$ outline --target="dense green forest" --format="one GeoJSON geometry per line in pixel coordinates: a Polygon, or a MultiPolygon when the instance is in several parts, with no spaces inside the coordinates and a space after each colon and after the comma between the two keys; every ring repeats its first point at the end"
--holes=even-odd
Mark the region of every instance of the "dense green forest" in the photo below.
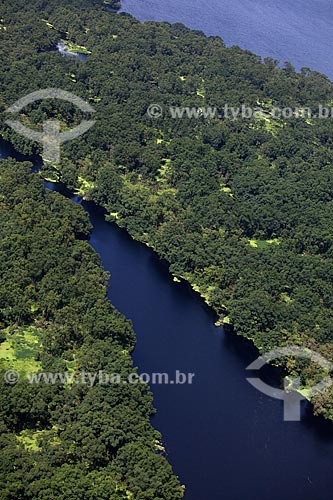
{"type": "MultiPolygon", "coordinates": [[[[2,110],[22,96],[41,88],[56,87],[73,92],[92,104],[96,111],[96,125],[85,136],[64,146],[61,165],[44,167],[44,176],[59,179],[72,189],[106,208],[109,220],[115,221],[135,238],[153,247],[160,257],[166,259],[175,278],[187,280],[216,311],[218,318],[239,334],[251,339],[261,351],[291,344],[310,348],[333,360],[333,245],[332,226],[333,204],[333,158],[332,119],[301,118],[275,119],[272,115],[273,107],[309,107],[315,110],[321,105],[333,106],[333,86],[325,76],[305,68],[298,74],[288,62],[281,69],[275,60],[262,58],[236,47],[226,48],[221,39],[190,30],[180,24],[140,23],[129,15],[114,13],[99,1],[78,0],[70,1],[17,0],[13,2],[1,2],[1,29],[0,106],[2,110]],[[146,110],[151,103],[158,103],[166,110],[171,106],[207,107],[258,106],[264,115],[233,121],[223,117],[174,119],[167,112],[159,119],[149,118],[146,110]],[[55,47],[62,39],[85,48],[88,55],[86,61],[60,56],[55,47]]],[[[20,118],[34,127],[48,117],[61,117],[68,123],[80,122],[80,115],[69,105],[44,102],[23,112],[20,118]]],[[[24,154],[41,153],[40,146],[21,137],[6,126],[1,114],[0,134],[24,154]]],[[[289,372],[301,372],[303,385],[311,385],[318,378],[315,366],[291,362],[287,363],[289,372]]],[[[329,390],[313,400],[315,411],[333,419],[333,392],[329,390]]]]}
{"type": "Polygon", "coordinates": [[[90,230],[89,218],[83,209],[61,195],[45,190],[39,175],[30,173],[32,164],[11,160],[0,160],[0,225],[1,229],[0,252],[0,337],[1,396],[0,439],[1,454],[0,467],[0,496],[2,500],[36,499],[87,499],[91,500],[150,499],[172,500],[183,497],[183,491],[161,451],[160,434],[150,426],[150,417],[153,413],[152,396],[146,384],[88,384],[80,373],[120,374],[123,381],[135,372],[130,354],[134,346],[135,340],[131,324],[112,307],[106,296],[108,276],[103,270],[99,258],[87,241],[90,230]],[[30,383],[28,375],[42,373],[66,373],[74,378],[66,382],[47,383],[43,379],[38,383],[30,383]],[[5,370],[16,370],[20,375],[20,381],[10,385],[4,376],[5,370]]]}

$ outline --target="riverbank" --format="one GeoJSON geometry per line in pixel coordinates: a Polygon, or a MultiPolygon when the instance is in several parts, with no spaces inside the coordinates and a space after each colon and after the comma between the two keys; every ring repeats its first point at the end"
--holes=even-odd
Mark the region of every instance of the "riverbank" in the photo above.
{"type": "MultiPolygon", "coordinates": [[[[23,21],[12,4],[6,4],[7,16],[19,29],[5,31],[3,79],[6,84],[3,106],[14,104],[19,87],[23,93],[56,86],[94,103],[96,123],[82,138],[61,145],[60,179],[72,193],[85,194],[108,212],[118,225],[107,223],[102,212],[89,202],[82,202],[93,225],[90,243],[113,278],[108,294],[112,304],[133,321],[138,340],[133,356],[136,364],[147,373],[195,373],[194,384],[158,384],[153,387],[157,412],[152,423],[163,433],[166,454],[187,488],[188,500],[226,497],[230,500],[245,498],[284,498],[291,492],[294,499],[324,498],[332,489],[331,473],[332,439],[328,425],[319,417],[314,420],[310,405],[303,404],[301,422],[283,422],[282,401],[270,399],[249,385],[247,367],[258,355],[253,342],[264,351],[291,343],[320,351],[332,360],[332,241],[329,229],[332,155],[330,121],[285,120],[282,127],[268,127],[265,119],[205,119],[202,109],[213,104],[223,110],[224,102],[289,106],[293,109],[311,100],[311,106],[331,102],[332,87],[325,77],[307,71],[300,75],[287,65],[285,69],[237,48],[227,49],[218,37],[208,38],[181,25],[141,23],[127,15],[110,15],[104,7],[84,0],[49,2],[46,15],[49,24],[68,31],[72,40],[91,49],[92,55],[84,62],[45,49],[58,43],[60,36],[39,19],[39,0],[30,0],[23,21]],[[234,334],[226,336],[222,327],[213,326],[216,316],[180,276],[187,278],[222,316],[227,312],[236,332],[251,338],[252,344],[234,334]],[[194,119],[168,116],[169,106],[192,106],[200,110],[194,119]],[[150,103],[159,103],[165,114],[159,118],[149,116],[150,103]],[[17,50],[22,32],[26,33],[25,50],[19,54],[20,76],[17,72],[17,50]],[[175,284],[172,275],[182,282],[175,284]]],[[[40,129],[44,120],[55,117],[70,127],[81,122],[83,116],[66,103],[47,102],[24,111],[40,129]]],[[[29,152],[39,147],[16,134],[2,123],[1,127],[22,151],[29,152]]],[[[301,364],[302,383],[312,382],[319,375],[312,365],[301,364]]],[[[332,407],[329,399],[317,403],[329,415],[332,407]]],[[[49,167],[44,177],[55,179],[49,167]]],[[[269,385],[277,386],[280,381],[273,377],[269,385]]],[[[91,330],[93,339],[95,322],[92,314],[91,330]]]]}
{"type": "Polygon", "coordinates": [[[3,409],[1,417],[3,447],[2,468],[6,467],[6,476],[0,475],[2,491],[10,491],[13,498],[29,498],[31,488],[36,496],[50,495],[54,498],[86,495],[90,498],[104,496],[103,490],[124,500],[144,497],[143,478],[149,470],[149,488],[154,496],[167,500],[182,499],[184,491],[166,459],[159,434],[149,423],[153,414],[152,397],[146,382],[130,383],[131,379],[137,376],[131,356],[135,345],[135,338],[131,323],[112,306],[107,297],[106,275],[99,258],[88,243],[91,227],[88,215],[70,200],[45,188],[37,173],[27,161],[21,162],[11,159],[0,159],[1,236],[0,249],[1,288],[0,335],[1,400],[3,409]],[[113,383],[105,382],[105,376],[118,373],[121,381],[113,383]],[[5,462],[7,454],[12,457],[10,463],[5,462]],[[37,467],[40,471],[37,478],[33,471],[37,467]],[[75,484],[69,480],[74,476],[75,484]],[[89,374],[94,376],[93,384],[89,374]]]}
{"type": "Polygon", "coordinates": [[[157,413],[153,418],[153,425],[163,433],[167,456],[183,482],[187,485],[185,499],[220,498],[228,492],[238,500],[246,495],[254,498],[258,490],[271,499],[277,500],[292,488],[294,498],[300,500],[311,492],[312,499],[319,490],[322,500],[330,500],[324,496],[329,489],[331,445],[333,446],[329,429],[321,419],[312,417],[309,408],[303,414],[303,422],[290,425],[283,422],[281,403],[261,395],[246,382],[246,366],[255,359],[256,353],[251,344],[236,336],[224,335],[219,328],[214,327],[214,318],[199,296],[182,283],[175,285],[164,263],[144,244],[135,242],[124,230],[105,220],[105,212],[84,201],[82,206],[88,211],[93,228],[89,242],[102,258],[103,267],[113,276],[108,296],[115,307],[132,320],[137,334],[137,344],[134,353],[134,363],[145,373],[164,372],[172,374],[177,370],[197,373],[191,386],[152,385],[157,413]],[[295,443],[289,454],[289,461],[285,462],[285,450],[291,442],[295,443]],[[313,489],[304,478],[310,468],[313,489]],[[243,482],[235,480],[242,469],[243,482]]]}
{"type": "MultiPolygon", "coordinates": [[[[42,41],[47,47],[58,32],[47,24],[66,31],[79,45],[88,47],[95,54],[82,63],[74,58],[61,58],[58,54],[41,52],[44,84],[52,87],[55,81],[66,81],[66,89],[93,103],[98,119],[94,127],[78,142],[71,141],[62,148],[61,179],[72,192],[87,193],[136,239],[154,248],[160,257],[170,263],[170,272],[179,279],[182,275],[216,312],[218,317],[265,352],[287,344],[298,344],[317,350],[330,359],[331,320],[325,290],[332,286],[328,282],[330,258],[320,258],[330,250],[331,241],[328,236],[329,205],[326,201],[327,163],[318,167],[318,157],[324,163],[331,150],[322,144],[323,130],[330,129],[328,121],[314,122],[286,120],[278,127],[267,127],[267,120],[256,117],[236,121],[220,118],[207,121],[201,113],[196,119],[175,119],[167,114],[168,104],[177,97],[180,102],[189,102],[201,109],[211,101],[221,105],[221,84],[234,103],[244,99],[265,106],[287,102],[295,108],[306,100],[330,102],[332,87],[324,76],[308,72],[297,74],[289,64],[283,71],[271,60],[263,62],[259,57],[236,48],[227,49],[219,38],[210,38],[179,25],[143,25],[129,16],[111,15],[103,8],[80,10],[81,26],[89,29],[69,30],[65,21],[72,13],[57,6],[55,13],[42,23],[42,41]],[[149,102],[159,102],[165,114],[158,119],[148,116],[149,102]],[[320,230],[312,217],[305,215],[314,212],[320,220],[320,230]],[[294,164],[298,164],[301,171],[295,181],[294,164]],[[321,188],[311,197],[313,182],[321,188]],[[302,236],[305,226],[310,237],[305,242],[302,236]],[[311,295],[310,307],[304,307],[311,295]],[[153,46],[146,42],[154,38],[153,46]],[[139,62],[134,67],[131,60],[139,62]],[[184,46],[188,48],[184,58],[184,46]]],[[[29,151],[33,145],[3,126],[8,138],[17,142],[21,150],[29,151]]],[[[66,107],[67,118],[74,123],[81,121],[75,110],[66,107]]],[[[34,64],[34,40],[30,53],[27,49],[25,60],[29,67],[34,64]]],[[[305,370],[302,375],[306,383],[310,383],[316,374],[305,370]]],[[[317,406],[331,416],[330,404],[327,400],[326,411],[321,401],[317,406]]],[[[45,178],[54,179],[52,172],[47,168],[45,178]]]]}

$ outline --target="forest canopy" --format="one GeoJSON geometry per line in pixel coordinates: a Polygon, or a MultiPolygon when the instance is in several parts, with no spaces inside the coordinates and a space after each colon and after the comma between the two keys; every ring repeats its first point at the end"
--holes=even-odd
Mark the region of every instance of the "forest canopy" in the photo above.
{"type": "Polygon", "coordinates": [[[97,383],[89,384],[80,374],[119,374],[123,382],[136,373],[131,357],[135,341],[132,325],[110,303],[106,295],[108,276],[102,269],[100,259],[87,241],[91,228],[88,216],[81,207],[57,193],[45,190],[38,173],[31,173],[31,163],[0,159],[0,342],[0,388],[1,398],[0,421],[0,478],[1,498],[6,500],[45,499],[126,500],[130,499],[171,500],[183,497],[183,491],[162,453],[161,435],[151,427],[150,418],[154,411],[151,392],[146,384],[97,383]],[[40,373],[68,375],[68,382],[55,378],[51,384],[44,378],[31,378],[40,373]],[[8,380],[8,373],[18,374],[19,380],[8,380]]]}
{"type": "MultiPolygon", "coordinates": [[[[87,134],[63,147],[61,165],[43,167],[44,176],[59,179],[69,188],[107,209],[107,218],[127,230],[134,238],[151,246],[161,258],[166,259],[174,276],[189,282],[215,310],[220,320],[239,334],[251,339],[261,352],[291,344],[313,349],[333,362],[333,238],[332,233],[333,199],[333,155],[332,120],[295,116],[289,119],[272,118],[274,106],[318,109],[319,105],[332,107],[333,88],[326,76],[305,68],[298,74],[289,63],[281,68],[275,60],[261,58],[238,47],[227,48],[221,39],[190,30],[180,24],[146,22],[142,24],[127,14],[115,14],[97,0],[13,2],[1,2],[1,21],[6,29],[1,29],[0,105],[1,111],[26,94],[47,87],[60,88],[74,93],[93,105],[96,111],[97,123],[87,134]],[[264,118],[250,117],[239,121],[217,116],[210,119],[175,119],[167,113],[157,119],[147,116],[147,107],[156,102],[166,111],[171,106],[209,107],[240,106],[260,107],[264,118]],[[63,56],[55,49],[60,39],[88,49],[86,60],[63,56]]],[[[79,114],[64,102],[56,110],[50,102],[21,113],[21,119],[35,127],[46,118],[61,116],[69,123],[79,122],[79,114]]],[[[7,126],[1,112],[0,134],[24,154],[41,154],[40,146],[21,137],[7,126]]],[[[53,303],[55,319],[59,305],[56,282],[50,277],[47,293],[38,299],[41,303],[39,311],[47,316],[53,303]]],[[[315,366],[290,362],[287,371],[300,374],[304,386],[313,384],[317,376],[315,366]]],[[[333,393],[329,390],[313,400],[315,411],[333,419],[333,393]]],[[[22,295],[15,309],[25,322],[29,321],[30,296],[22,295]]],[[[132,442],[124,444],[123,454],[140,457],[140,452],[132,442]]],[[[90,333],[88,342],[105,342],[105,332],[90,333]]],[[[118,459],[115,478],[126,462],[133,467],[133,460],[118,459]]],[[[175,498],[176,484],[169,475],[171,494],[160,498],[175,498]]],[[[150,397],[142,395],[150,414],[150,397]]],[[[163,460],[152,452],[150,460],[163,460]]],[[[87,233],[83,221],[80,235],[87,233]]],[[[61,349],[56,340],[52,349],[61,349]]]]}

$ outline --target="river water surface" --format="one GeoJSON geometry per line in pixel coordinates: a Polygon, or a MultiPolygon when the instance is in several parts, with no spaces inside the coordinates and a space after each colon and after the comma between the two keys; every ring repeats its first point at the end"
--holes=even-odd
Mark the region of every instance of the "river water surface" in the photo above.
{"type": "MultiPolygon", "coordinates": [[[[176,370],[196,374],[191,385],[152,385],[157,413],[153,418],[153,425],[162,432],[168,458],[182,482],[186,484],[186,500],[333,500],[333,426],[319,418],[314,418],[309,407],[303,408],[302,422],[283,422],[282,402],[263,396],[246,382],[246,366],[258,356],[251,344],[244,340],[224,333],[222,329],[214,326],[214,315],[187,285],[174,283],[164,264],[160,262],[151,250],[134,241],[114,224],[105,223],[103,214],[92,204],[86,203],[75,197],[73,201],[81,203],[89,213],[93,228],[90,243],[100,255],[105,269],[111,272],[109,297],[113,304],[132,321],[138,340],[133,360],[141,373],[166,372],[173,378],[176,370]]],[[[205,0],[123,0],[123,8],[140,19],[180,22],[211,35],[220,35],[228,45],[235,44],[264,56],[271,56],[281,61],[290,60],[296,67],[307,66],[333,76],[333,60],[331,54],[333,43],[333,6],[329,0],[205,0]]],[[[0,142],[0,157],[14,156],[19,160],[24,159],[0,142]]]]}
{"type": "MultiPolygon", "coordinates": [[[[195,373],[192,385],[152,385],[157,413],[153,418],[153,425],[162,432],[168,457],[181,481],[187,485],[185,500],[331,500],[333,488],[332,462],[333,456],[333,427],[320,418],[314,418],[309,407],[303,408],[302,422],[283,422],[282,402],[263,396],[246,382],[246,366],[257,357],[256,351],[249,342],[225,333],[214,325],[214,315],[187,285],[174,283],[166,267],[151,250],[133,240],[114,224],[105,222],[103,213],[93,205],[74,197],[73,202],[81,203],[88,212],[93,226],[90,243],[100,255],[105,269],[111,272],[109,297],[113,304],[133,322],[138,341],[133,360],[141,373],[167,372],[172,379],[176,370],[195,373]]],[[[15,156],[21,160],[7,145],[0,143],[0,157],[15,156]]],[[[46,183],[47,187],[54,189],[52,184],[46,183]]]]}

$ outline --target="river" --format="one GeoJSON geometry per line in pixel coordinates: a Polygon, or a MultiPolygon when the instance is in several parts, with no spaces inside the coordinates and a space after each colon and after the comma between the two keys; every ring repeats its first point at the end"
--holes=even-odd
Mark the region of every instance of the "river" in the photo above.
{"type": "MultiPolygon", "coordinates": [[[[89,214],[93,227],[90,243],[100,255],[105,269],[111,273],[109,297],[113,304],[133,322],[138,341],[133,360],[141,373],[167,372],[172,377],[176,371],[195,373],[192,385],[152,385],[157,412],[151,423],[162,432],[168,457],[181,481],[187,485],[185,500],[331,500],[333,487],[332,467],[333,447],[333,426],[320,418],[314,418],[308,405],[303,408],[302,422],[283,422],[282,402],[263,396],[246,382],[246,366],[258,356],[251,344],[214,326],[214,316],[201,299],[186,285],[173,282],[165,264],[158,259],[152,250],[131,239],[127,233],[113,224],[105,222],[103,213],[92,204],[73,196],[73,201],[80,203],[89,214]]],[[[21,160],[8,145],[0,142],[0,157],[14,156],[21,160]]],[[[47,187],[55,189],[54,185],[46,183],[47,187]]]]}
{"type": "Polygon", "coordinates": [[[227,45],[238,45],[243,48],[265,57],[269,56],[282,62],[289,61],[299,70],[303,66],[322,72],[333,79],[333,59],[332,55],[333,39],[333,4],[331,0],[181,0],[122,0],[122,9],[142,21],[146,20],[165,21],[172,23],[180,22],[191,28],[203,31],[208,35],[216,35],[221,36],[227,45]]]}
{"type": "MultiPolygon", "coordinates": [[[[152,385],[157,413],[153,418],[153,425],[161,431],[169,460],[186,488],[185,500],[331,500],[333,488],[332,466],[333,448],[333,427],[322,419],[313,417],[309,406],[303,407],[303,421],[286,423],[282,418],[282,403],[262,395],[246,382],[246,366],[258,356],[251,344],[214,326],[214,315],[187,285],[174,283],[166,267],[151,250],[134,241],[114,224],[105,223],[103,214],[93,205],[74,197],[89,213],[93,226],[90,243],[100,255],[105,269],[111,272],[109,297],[113,304],[133,322],[138,341],[133,360],[141,373],[167,372],[172,378],[176,370],[195,374],[192,385],[152,385]]],[[[271,56],[281,61],[290,60],[297,69],[307,66],[333,76],[333,60],[330,53],[333,40],[333,6],[328,0],[280,0],[208,0],[204,3],[192,0],[123,0],[123,9],[139,18],[172,22],[182,22],[192,28],[203,30],[207,35],[220,35],[228,45],[236,44],[264,56],[271,56]]],[[[0,157],[12,155],[21,160],[8,146],[0,143],[0,157]]]]}

